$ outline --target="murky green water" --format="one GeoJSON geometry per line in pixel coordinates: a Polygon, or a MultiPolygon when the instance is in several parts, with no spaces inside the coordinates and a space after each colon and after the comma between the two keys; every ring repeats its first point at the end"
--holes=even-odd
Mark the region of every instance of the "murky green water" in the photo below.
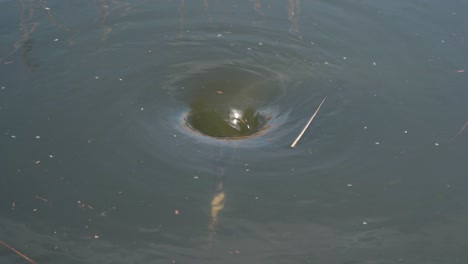
{"type": "MultiPolygon", "coordinates": [[[[468,207],[467,133],[468,111],[467,66],[468,5],[467,1],[404,0],[384,1],[183,1],[92,1],[0,0],[0,240],[38,263],[337,263],[349,264],[428,263],[466,263],[468,207]],[[327,100],[296,147],[289,147],[325,96],[327,100]]],[[[0,253],[0,263],[29,263],[2,243],[0,253]]]]}

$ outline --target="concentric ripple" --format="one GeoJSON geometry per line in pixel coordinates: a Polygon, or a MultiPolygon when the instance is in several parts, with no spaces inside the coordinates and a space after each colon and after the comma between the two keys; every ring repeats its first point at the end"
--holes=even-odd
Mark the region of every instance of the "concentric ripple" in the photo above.
{"type": "Polygon", "coordinates": [[[187,109],[181,116],[180,122],[185,133],[199,136],[225,140],[240,140],[251,139],[269,132],[272,128],[276,127],[280,119],[278,102],[284,94],[284,76],[262,67],[253,67],[243,62],[210,62],[206,61],[179,65],[181,75],[172,76],[170,87],[177,98],[184,103],[187,109]]]}

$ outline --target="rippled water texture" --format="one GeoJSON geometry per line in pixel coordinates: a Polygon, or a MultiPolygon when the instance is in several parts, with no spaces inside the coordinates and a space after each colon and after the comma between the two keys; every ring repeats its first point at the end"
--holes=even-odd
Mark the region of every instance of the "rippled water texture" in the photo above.
{"type": "Polygon", "coordinates": [[[209,138],[221,140],[238,140],[244,145],[252,139],[266,137],[279,128],[286,119],[289,111],[285,106],[281,107],[281,99],[285,96],[287,84],[280,73],[271,72],[264,68],[255,68],[248,64],[230,61],[226,64],[210,62],[197,62],[187,65],[179,65],[178,67],[190,69],[179,71],[185,74],[174,76],[168,85],[170,90],[182,103],[186,104],[187,111],[181,113],[182,119],[176,125],[183,133],[200,138],[206,137],[205,142],[209,141],[219,145],[224,143],[209,138]]]}
{"type": "Polygon", "coordinates": [[[40,264],[207,263],[335,263],[349,264],[432,263],[466,263],[466,252],[467,150],[468,94],[465,68],[467,64],[468,6],[466,1],[392,0],[307,1],[303,0],[197,1],[98,0],[94,1],[0,0],[0,251],[0,263],[29,263],[25,256],[40,264]],[[289,147],[325,97],[325,103],[295,148],[289,147]]]}

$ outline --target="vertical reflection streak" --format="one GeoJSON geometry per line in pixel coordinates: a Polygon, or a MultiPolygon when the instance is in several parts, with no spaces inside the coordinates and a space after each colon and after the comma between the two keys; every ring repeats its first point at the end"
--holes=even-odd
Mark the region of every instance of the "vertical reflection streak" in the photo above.
{"type": "Polygon", "coordinates": [[[220,212],[224,209],[226,196],[225,191],[224,185],[225,177],[225,166],[226,160],[230,158],[225,154],[223,149],[221,149],[219,154],[215,162],[214,176],[215,178],[215,191],[212,199],[210,204],[211,208],[210,212],[211,214],[211,221],[208,228],[210,232],[210,237],[212,240],[216,236],[216,232],[219,221],[219,216],[220,212]]]}
{"type": "Polygon", "coordinates": [[[99,18],[98,22],[104,30],[102,34],[101,41],[104,41],[108,39],[110,34],[113,30],[112,25],[111,27],[107,21],[111,14],[116,13],[122,16],[126,16],[131,10],[129,3],[113,0],[95,0],[95,4],[97,9],[99,13],[99,18]]]}
{"type": "Polygon", "coordinates": [[[300,6],[300,0],[288,0],[288,19],[291,23],[291,27],[289,30],[292,34],[292,32],[296,33],[299,32],[299,24],[300,6]]]}
{"type": "Polygon", "coordinates": [[[180,36],[182,36],[184,35],[185,27],[185,0],[180,0],[180,3],[178,8],[179,14],[180,34],[179,32],[180,36]]]}
{"type": "Polygon", "coordinates": [[[259,18],[252,22],[256,26],[260,26],[264,24],[266,17],[265,12],[262,10],[263,6],[261,1],[259,0],[254,0],[253,3],[254,4],[253,7],[254,12],[256,13],[258,17],[259,18]]]}
{"type": "Polygon", "coordinates": [[[212,18],[209,11],[209,1],[207,0],[203,0],[204,9],[206,14],[207,14],[209,22],[210,23],[212,23],[212,18]]]}
{"type": "Polygon", "coordinates": [[[112,31],[112,27],[108,26],[106,22],[108,15],[109,17],[110,11],[110,6],[107,0],[96,0],[95,3],[98,10],[100,14],[100,20],[99,22],[100,26],[104,28],[104,32],[103,32],[101,37],[101,41],[107,40],[109,36],[112,31]]]}
{"type": "Polygon", "coordinates": [[[45,10],[46,13],[51,24],[52,25],[63,31],[69,32],[70,30],[57,20],[48,6],[46,0],[34,0],[30,1],[20,0],[19,1],[21,5],[21,9],[19,25],[23,32],[21,39],[16,42],[13,46],[13,49],[6,55],[0,59],[0,63],[13,63],[4,61],[8,58],[21,48],[24,49],[22,54],[23,60],[28,67],[35,68],[40,64],[31,62],[29,55],[32,49],[33,45],[32,35],[40,24],[37,20],[36,10],[45,10]]]}

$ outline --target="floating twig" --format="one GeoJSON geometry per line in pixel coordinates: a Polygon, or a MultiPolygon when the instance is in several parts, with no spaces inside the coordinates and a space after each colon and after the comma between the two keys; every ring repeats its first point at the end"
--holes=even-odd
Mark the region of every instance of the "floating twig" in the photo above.
{"type": "Polygon", "coordinates": [[[48,199],[38,196],[36,196],[34,197],[44,202],[48,202],[48,199]]]}
{"type": "Polygon", "coordinates": [[[320,109],[322,105],[326,99],[328,97],[325,97],[320,104],[317,109],[308,122],[301,132],[295,140],[291,145],[292,148],[294,148],[304,133],[307,129],[308,127],[311,123],[320,109]]]}
{"type": "Polygon", "coordinates": [[[450,141],[452,141],[461,134],[468,125],[468,120],[465,124],[459,131],[450,141]]]}
{"type": "Polygon", "coordinates": [[[23,258],[33,264],[37,264],[37,262],[36,262],[27,256],[17,250],[11,246],[9,245],[5,242],[1,240],[0,239],[0,244],[4,245],[6,247],[11,250],[15,253],[23,258]]]}

